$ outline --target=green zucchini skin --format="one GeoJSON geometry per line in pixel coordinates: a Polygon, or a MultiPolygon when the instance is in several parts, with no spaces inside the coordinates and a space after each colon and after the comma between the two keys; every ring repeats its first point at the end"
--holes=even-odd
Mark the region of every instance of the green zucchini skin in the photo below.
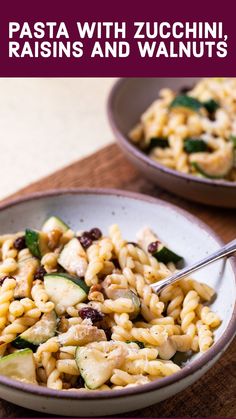
{"type": "Polygon", "coordinates": [[[51,311],[50,313],[45,313],[38,322],[37,322],[31,327],[17,337],[12,343],[13,346],[19,349],[23,349],[28,348],[32,349],[33,351],[37,350],[39,345],[45,342],[56,334],[57,324],[57,317],[55,312],[51,311]],[[41,334],[38,330],[42,330],[41,334]]]}
{"type": "Polygon", "coordinates": [[[152,137],[150,140],[149,146],[148,147],[147,152],[149,152],[154,148],[156,147],[164,149],[169,147],[169,142],[167,138],[157,137],[152,137]]]}
{"type": "Polygon", "coordinates": [[[78,346],[76,350],[75,356],[75,360],[78,367],[81,375],[85,382],[87,388],[94,390],[99,387],[110,379],[114,365],[114,361],[110,360],[103,354],[101,355],[101,359],[97,360],[92,349],[89,346],[81,347],[78,346]]]}
{"type": "Polygon", "coordinates": [[[195,138],[186,138],[184,144],[184,151],[189,154],[194,153],[200,152],[204,152],[208,151],[208,146],[204,140],[195,138]]]}
{"type": "Polygon", "coordinates": [[[25,239],[26,245],[32,254],[34,256],[40,259],[42,257],[40,247],[40,234],[38,231],[31,229],[26,229],[25,232],[25,239]]]}
{"type": "Polygon", "coordinates": [[[50,230],[56,229],[60,230],[62,233],[66,232],[69,228],[69,226],[59,217],[55,216],[51,216],[45,221],[42,227],[42,231],[47,232],[52,231],[50,230]]]}
{"type": "Polygon", "coordinates": [[[162,248],[152,255],[159,261],[165,264],[172,262],[176,264],[181,261],[183,261],[183,257],[177,254],[165,246],[162,247],[162,248]]]}
{"type": "Polygon", "coordinates": [[[233,144],[234,148],[235,150],[236,148],[236,136],[234,135],[230,135],[230,139],[233,144]]]}
{"type": "Polygon", "coordinates": [[[192,97],[187,95],[182,94],[176,96],[171,103],[170,106],[171,109],[179,107],[182,107],[187,108],[193,111],[199,111],[202,107],[203,106],[201,102],[198,100],[192,97]]]}
{"type": "Polygon", "coordinates": [[[201,175],[206,178],[213,179],[221,179],[225,176],[223,175],[218,175],[220,176],[213,175],[215,176],[211,175],[202,169],[200,165],[196,162],[192,162],[191,164],[193,168],[195,168],[196,171],[201,175]]]}
{"type": "Polygon", "coordinates": [[[19,336],[12,342],[12,344],[15,348],[23,350],[24,349],[30,349],[34,352],[36,352],[38,345],[33,344],[33,343],[28,341],[24,339],[19,336]]]}
{"type": "Polygon", "coordinates": [[[35,369],[35,364],[32,351],[28,348],[13,353],[0,358],[0,374],[20,381],[29,383],[33,384],[37,384],[35,369]]]}
{"type": "Polygon", "coordinates": [[[181,94],[176,96],[173,100],[170,105],[170,108],[183,107],[191,109],[193,111],[198,112],[201,108],[205,108],[209,114],[209,116],[214,116],[214,114],[219,107],[219,104],[213,99],[209,99],[208,101],[202,102],[197,99],[186,94],[181,94]]]}
{"type": "Polygon", "coordinates": [[[203,102],[203,105],[210,115],[213,115],[219,107],[219,105],[214,99],[210,99],[207,101],[203,102]]]}
{"type": "Polygon", "coordinates": [[[45,289],[51,301],[55,304],[56,313],[58,305],[62,305],[66,311],[66,308],[87,300],[89,288],[82,279],[77,277],[73,277],[63,273],[59,274],[55,273],[56,274],[48,274],[44,276],[44,281],[45,289]]]}
{"type": "Polygon", "coordinates": [[[129,312],[130,319],[134,320],[140,313],[141,307],[141,303],[139,298],[137,294],[136,294],[132,291],[128,289],[122,289],[122,288],[114,291],[112,296],[109,296],[108,294],[108,298],[115,300],[119,298],[125,298],[131,300],[134,306],[134,312],[130,313],[129,312]]]}
{"type": "Polygon", "coordinates": [[[138,345],[140,349],[144,349],[145,348],[145,344],[142,342],[134,340],[136,341],[127,340],[129,341],[126,341],[127,344],[134,343],[138,345]]]}
{"type": "Polygon", "coordinates": [[[52,273],[50,274],[46,274],[45,277],[57,277],[67,279],[73,282],[81,288],[83,289],[86,294],[88,294],[90,288],[87,286],[83,279],[76,277],[74,277],[68,274],[60,273],[52,273]]]}

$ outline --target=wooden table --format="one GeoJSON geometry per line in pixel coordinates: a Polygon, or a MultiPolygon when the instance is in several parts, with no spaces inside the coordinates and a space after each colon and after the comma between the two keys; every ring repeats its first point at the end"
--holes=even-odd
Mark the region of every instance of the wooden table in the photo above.
{"type": "MultiPolygon", "coordinates": [[[[19,191],[9,198],[17,197],[37,191],[43,191],[49,189],[56,189],[76,187],[100,187],[126,189],[152,195],[171,202],[183,208],[196,215],[214,229],[224,241],[232,240],[236,235],[236,214],[235,210],[220,209],[208,207],[187,202],[182,199],[172,196],[156,187],[142,177],[126,160],[118,149],[116,145],[112,144],[98,152],[61,170],[19,191]]],[[[186,390],[170,399],[150,407],[121,416],[124,417],[236,417],[236,340],[234,340],[230,347],[213,368],[196,383],[186,390]]],[[[25,409],[4,401],[0,401],[0,417],[40,417],[42,414],[25,409]]]]}

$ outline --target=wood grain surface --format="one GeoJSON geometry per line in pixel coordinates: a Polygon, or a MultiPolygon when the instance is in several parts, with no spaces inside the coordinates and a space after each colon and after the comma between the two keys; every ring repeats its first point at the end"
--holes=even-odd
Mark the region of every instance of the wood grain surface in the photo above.
{"type": "MultiPolygon", "coordinates": [[[[124,189],[152,195],[173,203],[187,210],[201,219],[214,229],[217,234],[226,242],[236,237],[236,211],[209,207],[192,203],[171,195],[156,187],[142,177],[126,160],[116,145],[112,144],[98,152],[59,171],[21,190],[4,201],[38,191],[44,191],[50,189],[56,189],[78,187],[100,187],[124,189]]],[[[196,383],[181,393],[163,402],[141,410],[128,413],[121,417],[231,417],[236,417],[236,339],[226,352],[210,371],[206,374],[196,383]]],[[[42,414],[19,407],[2,400],[0,404],[0,417],[41,417],[42,414]]]]}

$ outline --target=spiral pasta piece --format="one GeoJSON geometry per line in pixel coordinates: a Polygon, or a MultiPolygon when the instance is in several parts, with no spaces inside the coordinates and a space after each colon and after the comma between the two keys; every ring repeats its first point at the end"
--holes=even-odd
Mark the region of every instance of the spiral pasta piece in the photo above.
{"type": "Polygon", "coordinates": [[[80,373],[75,360],[73,359],[61,359],[56,361],[56,367],[57,371],[61,374],[64,373],[66,374],[78,376],[80,373]]]}
{"type": "Polygon", "coordinates": [[[58,258],[59,255],[55,252],[49,252],[44,255],[41,260],[41,264],[45,269],[47,273],[51,273],[56,271],[58,258]]]}
{"type": "Polygon", "coordinates": [[[34,324],[38,320],[32,317],[24,316],[15,320],[10,324],[4,328],[0,336],[0,342],[9,343],[13,341],[16,337],[17,335],[22,333],[28,328],[34,324]]]}
{"type": "Polygon", "coordinates": [[[109,235],[113,244],[116,256],[120,256],[119,255],[120,250],[124,247],[126,243],[125,240],[123,240],[121,232],[119,226],[116,224],[114,224],[110,226],[109,231],[109,235]]]}
{"type": "Polygon", "coordinates": [[[208,350],[209,349],[213,342],[213,336],[212,332],[206,324],[203,324],[201,320],[199,320],[196,325],[198,333],[198,340],[200,352],[204,352],[208,350]]]}
{"type": "MultiPolygon", "coordinates": [[[[68,264],[64,264],[63,271],[58,262],[65,245],[74,237],[73,244],[77,249],[76,234],[55,216],[47,224],[48,232],[41,232],[46,235],[47,247],[41,258],[35,258],[27,247],[20,249],[25,246],[24,233],[0,236],[0,357],[17,352],[15,339],[34,325],[29,334],[38,333],[38,347],[33,354],[37,381],[40,386],[66,391],[98,391],[128,388],[161,379],[179,371],[180,367],[171,361],[176,352],[183,352],[188,356],[194,351],[205,352],[213,343],[213,330],[220,325],[220,317],[212,311],[208,303],[215,291],[209,286],[188,278],[166,288],[158,296],[152,289],[151,285],[154,281],[162,279],[176,271],[176,264],[159,262],[148,250],[149,243],[160,240],[146,227],[144,238],[138,237],[138,244],[123,239],[119,226],[115,224],[110,227],[108,238],[96,227],[88,231],[79,232],[79,247],[83,255],[84,269],[81,274],[88,287],[84,287],[68,264]],[[70,286],[68,286],[68,299],[62,304],[55,305],[47,293],[47,284],[44,280],[45,271],[58,273],[58,286],[62,275],[67,277],[64,286],[76,283],[83,291],[78,290],[78,303],[73,305],[70,286]],[[99,378],[95,383],[94,390],[89,390],[84,371],[89,366],[87,373],[95,371],[99,378]]],[[[71,264],[76,263],[77,253],[68,253],[71,264]]],[[[177,142],[176,149],[171,158],[175,158],[179,151],[177,142]]],[[[178,170],[184,170],[184,160],[178,170]]],[[[56,289],[57,296],[60,291],[59,285],[56,289]]]]}
{"type": "Polygon", "coordinates": [[[125,341],[123,342],[130,340],[132,337],[131,332],[130,334],[132,327],[132,323],[129,319],[129,315],[126,313],[120,313],[122,314],[115,313],[114,316],[115,325],[112,328],[112,340],[117,341],[125,341]]]}
{"type": "Polygon", "coordinates": [[[2,330],[5,326],[8,320],[8,313],[10,304],[12,299],[13,299],[15,286],[16,286],[16,282],[13,278],[9,277],[4,280],[4,281],[0,289],[0,330],[2,330]]]}
{"type": "Polygon", "coordinates": [[[180,367],[172,362],[173,361],[165,360],[152,360],[148,361],[141,359],[126,363],[126,365],[127,371],[131,374],[148,374],[151,376],[155,376],[160,378],[163,377],[171,375],[176,372],[180,371],[180,367]]]}
{"type": "Polygon", "coordinates": [[[99,244],[95,243],[88,248],[87,253],[89,263],[85,274],[85,281],[88,286],[91,286],[98,283],[99,281],[98,276],[99,272],[103,269],[104,263],[101,258],[100,255],[100,249],[99,244]]]}
{"type": "Polygon", "coordinates": [[[15,272],[18,266],[17,263],[15,259],[11,257],[7,257],[1,264],[0,262],[0,277],[4,275],[9,275],[15,272]]]}
{"type": "Polygon", "coordinates": [[[57,368],[57,362],[55,358],[53,356],[51,352],[43,352],[42,355],[42,364],[45,370],[45,371],[47,378],[47,387],[52,389],[61,390],[63,386],[62,381],[60,377],[60,372],[57,368]]]}
{"type": "Polygon", "coordinates": [[[183,292],[180,287],[174,287],[173,291],[171,293],[171,299],[167,307],[167,312],[168,316],[170,316],[178,320],[180,316],[182,303],[184,299],[184,295],[183,292]]]}
{"type": "Polygon", "coordinates": [[[127,372],[124,371],[119,369],[114,369],[114,371],[112,376],[110,379],[111,382],[117,386],[122,386],[120,387],[126,386],[129,384],[136,384],[134,385],[144,384],[148,383],[150,381],[147,376],[141,375],[143,374],[137,375],[132,375],[127,372]]]}
{"type": "Polygon", "coordinates": [[[141,309],[143,317],[147,320],[151,320],[155,317],[160,317],[161,314],[164,308],[164,303],[160,301],[158,296],[154,293],[149,285],[145,283],[145,279],[142,275],[133,273],[130,268],[126,268],[123,270],[123,274],[127,280],[130,286],[131,286],[136,290],[139,297],[141,297],[141,309]]]}
{"type": "Polygon", "coordinates": [[[41,310],[39,310],[36,306],[34,301],[29,298],[24,298],[20,300],[16,300],[12,301],[9,307],[9,311],[8,320],[12,323],[15,319],[27,314],[27,317],[31,317],[37,319],[41,316],[41,310]]]}
{"type": "Polygon", "coordinates": [[[39,280],[35,280],[33,284],[31,291],[31,294],[36,306],[38,307],[41,312],[45,313],[49,312],[53,310],[55,306],[53,302],[49,301],[48,302],[49,298],[45,290],[44,283],[39,280]]]}
{"type": "Polygon", "coordinates": [[[221,321],[218,315],[212,311],[210,309],[208,306],[204,306],[201,304],[199,304],[196,311],[198,316],[204,324],[210,327],[211,328],[215,328],[219,326],[221,322],[221,321]]]}
{"type": "Polygon", "coordinates": [[[195,312],[199,302],[199,297],[196,291],[189,291],[185,298],[183,302],[183,309],[182,309],[180,314],[181,322],[181,326],[184,333],[188,333],[189,330],[192,329],[193,321],[194,320],[196,315],[195,312]]]}
{"type": "Polygon", "coordinates": [[[2,258],[3,261],[8,258],[13,258],[14,260],[17,256],[17,251],[14,247],[14,240],[11,238],[4,241],[1,248],[2,258]]]}
{"type": "Polygon", "coordinates": [[[132,313],[136,310],[135,309],[134,305],[131,299],[127,298],[117,298],[116,300],[112,300],[108,299],[104,301],[100,307],[101,307],[101,312],[106,314],[111,313],[132,313]]]}
{"type": "Polygon", "coordinates": [[[132,328],[131,330],[131,334],[134,339],[141,342],[155,346],[161,346],[167,339],[168,335],[164,328],[161,326],[153,326],[149,329],[139,328],[132,328]]]}

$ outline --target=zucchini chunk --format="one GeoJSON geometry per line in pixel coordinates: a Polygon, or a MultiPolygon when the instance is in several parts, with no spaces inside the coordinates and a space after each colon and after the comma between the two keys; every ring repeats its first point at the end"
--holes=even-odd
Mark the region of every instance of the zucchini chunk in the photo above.
{"type": "Polygon", "coordinates": [[[155,243],[156,243],[156,249],[152,252],[151,253],[157,260],[166,264],[167,263],[172,262],[176,264],[177,263],[182,260],[183,260],[183,257],[177,254],[171,250],[160,241],[160,240],[149,227],[145,227],[138,232],[138,242],[140,245],[145,251],[150,253],[149,246],[150,244],[155,243]]]}
{"type": "Polygon", "coordinates": [[[26,383],[37,384],[34,359],[33,352],[29,349],[25,349],[13,353],[4,357],[0,359],[0,374],[26,383]]]}
{"type": "Polygon", "coordinates": [[[234,160],[233,151],[233,143],[228,143],[224,148],[216,151],[210,154],[203,153],[199,153],[190,157],[191,164],[196,170],[199,173],[205,177],[215,179],[220,179],[225,177],[233,167],[234,160]]]}
{"type": "Polygon", "coordinates": [[[195,153],[208,151],[208,147],[207,143],[203,140],[199,138],[186,138],[184,144],[184,151],[189,154],[195,153]]]}
{"type": "Polygon", "coordinates": [[[56,307],[59,304],[65,308],[69,307],[86,300],[89,289],[83,280],[63,273],[63,274],[54,273],[52,274],[48,274],[44,276],[44,283],[46,292],[48,295],[50,300],[55,303],[56,307]]]}
{"type": "Polygon", "coordinates": [[[169,143],[167,138],[157,137],[152,137],[150,140],[147,151],[149,152],[154,148],[156,147],[161,148],[165,148],[169,147],[169,143]]]}
{"type": "Polygon", "coordinates": [[[170,108],[186,108],[192,111],[198,111],[203,106],[201,102],[195,98],[187,95],[182,95],[184,94],[180,95],[177,95],[173,100],[170,105],[170,108]]]}
{"type": "Polygon", "coordinates": [[[112,289],[110,290],[105,288],[104,290],[108,298],[115,300],[119,298],[123,298],[130,299],[132,302],[134,306],[134,311],[131,313],[129,313],[130,319],[135,319],[139,314],[141,309],[141,305],[139,297],[132,291],[128,289],[123,288],[117,289],[112,289]]]}
{"type": "Polygon", "coordinates": [[[158,250],[153,255],[158,261],[163,263],[166,264],[172,262],[175,264],[183,260],[183,257],[177,254],[171,250],[167,247],[162,244],[161,243],[158,247],[158,250]]]}
{"type": "Polygon", "coordinates": [[[42,227],[42,231],[46,233],[47,233],[53,230],[58,230],[64,233],[69,229],[69,226],[63,222],[60,218],[55,216],[52,216],[46,220],[42,227]]]}
{"type": "Polygon", "coordinates": [[[110,379],[114,367],[113,363],[106,359],[105,354],[99,351],[94,348],[84,347],[78,347],[76,351],[76,362],[78,367],[87,387],[92,390],[94,390],[99,387],[110,379]]]}
{"type": "Polygon", "coordinates": [[[130,313],[129,316],[131,320],[135,319],[139,314],[141,309],[141,305],[139,297],[132,291],[130,290],[121,289],[117,290],[117,297],[115,298],[126,298],[131,300],[134,306],[134,312],[130,313]]]}
{"type": "Polygon", "coordinates": [[[236,149],[236,135],[230,135],[230,139],[233,144],[233,148],[236,149]]]}
{"type": "Polygon", "coordinates": [[[28,348],[33,349],[31,350],[36,350],[39,345],[45,342],[49,339],[55,335],[57,326],[57,319],[56,314],[53,310],[49,313],[45,313],[38,322],[37,322],[31,327],[21,334],[12,342],[13,346],[19,349],[28,348]]]}
{"type": "Polygon", "coordinates": [[[41,259],[43,255],[49,251],[47,244],[47,234],[44,232],[39,231],[31,229],[26,229],[25,232],[25,237],[26,245],[32,254],[34,256],[40,259],[41,259]]]}
{"type": "Polygon", "coordinates": [[[212,113],[213,115],[218,108],[219,108],[219,104],[213,99],[209,99],[208,101],[203,102],[203,105],[208,112],[208,113],[212,115],[212,113]]]}
{"type": "Polygon", "coordinates": [[[71,274],[78,275],[76,276],[82,277],[84,276],[88,265],[86,253],[83,248],[78,239],[77,238],[73,238],[67,243],[60,254],[58,259],[58,263],[67,271],[71,274]]]}
{"type": "Polygon", "coordinates": [[[17,271],[14,273],[14,277],[16,280],[16,287],[14,291],[14,296],[16,299],[28,297],[31,297],[31,291],[32,285],[34,278],[34,276],[39,266],[39,260],[34,257],[29,257],[19,262],[17,271]]]}

